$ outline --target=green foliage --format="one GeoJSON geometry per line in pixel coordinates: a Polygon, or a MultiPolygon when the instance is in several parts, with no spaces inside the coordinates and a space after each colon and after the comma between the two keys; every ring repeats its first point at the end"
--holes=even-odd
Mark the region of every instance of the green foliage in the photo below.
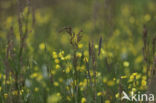
{"type": "MultiPolygon", "coordinates": [[[[155,75],[156,65],[155,61],[156,53],[156,40],[155,25],[156,17],[155,0],[141,0],[143,1],[133,0],[116,1],[110,0],[98,0],[88,1],[80,0],[64,1],[52,0],[54,4],[51,8],[48,4],[40,8],[36,5],[36,10],[34,2],[38,5],[42,3],[35,1],[28,0],[25,2],[21,2],[17,0],[19,2],[9,1],[0,1],[0,5],[4,5],[0,8],[4,9],[0,13],[2,17],[0,20],[1,24],[0,25],[0,103],[121,103],[122,90],[128,93],[132,91],[144,93],[148,91],[152,92],[149,88],[151,87],[153,91],[156,91],[151,85],[153,85],[153,78],[155,75]],[[9,15],[7,12],[10,8],[13,14],[9,15]],[[18,11],[13,8],[18,7],[18,11]]],[[[123,103],[127,103],[127,101],[122,101],[123,103]]]]}

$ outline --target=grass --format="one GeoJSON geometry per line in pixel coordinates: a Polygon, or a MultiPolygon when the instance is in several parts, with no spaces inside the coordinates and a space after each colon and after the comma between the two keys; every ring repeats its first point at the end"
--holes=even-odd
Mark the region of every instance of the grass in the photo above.
{"type": "MultiPolygon", "coordinates": [[[[60,28],[61,23],[58,22],[57,17],[53,17],[54,21],[58,27],[48,21],[52,18],[51,10],[47,9],[43,10],[46,14],[46,16],[42,15],[40,11],[34,10],[31,0],[27,0],[24,5],[18,0],[16,6],[18,6],[17,15],[6,18],[4,22],[5,26],[0,25],[1,29],[0,30],[0,103],[131,103],[130,101],[122,100],[123,92],[124,91],[128,94],[132,91],[136,93],[155,93],[156,89],[154,85],[156,84],[155,78],[156,66],[156,36],[153,32],[153,26],[154,16],[149,14],[141,15],[137,14],[145,19],[140,19],[129,14],[131,5],[126,5],[122,4],[124,9],[120,9],[124,12],[117,17],[110,20],[109,31],[106,32],[100,31],[101,27],[97,25],[103,24],[101,18],[98,18],[94,10],[94,21],[91,25],[91,20],[84,22],[84,24],[77,27],[67,26],[62,29],[60,28]],[[129,23],[124,24],[124,17],[129,19],[129,23]],[[112,24],[117,18],[118,25],[112,24]],[[132,28],[133,25],[139,28],[132,28]],[[104,33],[112,34],[109,36],[104,33]],[[96,29],[92,30],[93,26],[96,29]],[[52,30],[50,31],[51,27],[52,25],[52,30]]],[[[97,1],[94,9],[97,10],[97,1]]],[[[137,13],[140,9],[135,8],[137,13]]],[[[154,12],[152,8],[148,9],[154,12]]],[[[151,5],[152,0],[149,4],[151,5]]]]}

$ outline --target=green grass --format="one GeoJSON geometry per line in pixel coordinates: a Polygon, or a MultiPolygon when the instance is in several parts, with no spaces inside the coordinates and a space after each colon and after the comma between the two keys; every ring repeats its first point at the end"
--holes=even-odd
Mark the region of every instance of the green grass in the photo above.
{"type": "MultiPolygon", "coordinates": [[[[156,15],[154,14],[156,10],[154,9],[155,1],[150,1],[144,0],[140,2],[134,1],[122,0],[109,2],[99,1],[64,1],[60,2],[60,1],[53,3],[57,6],[52,7],[47,5],[40,8],[34,6],[33,2],[29,1],[23,3],[19,1],[16,2],[12,1],[5,2],[0,1],[4,5],[3,9],[0,13],[2,15],[0,27],[0,103],[131,103],[131,101],[121,100],[123,90],[128,94],[132,91],[136,93],[155,93],[156,89],[154,86],[156,84],[155,80],[156,60],[156,39],[155,28],[156,15]],[[12,8],[13,15],[7,15],[7,10],[9,10],[12,8]],[[10,5],[18,9],[14,10],[10,5]],[[104,7],[101,5],[105,4],[104,7]]],[[[38,5],[43,3],[33,1],[38,5]]]]}

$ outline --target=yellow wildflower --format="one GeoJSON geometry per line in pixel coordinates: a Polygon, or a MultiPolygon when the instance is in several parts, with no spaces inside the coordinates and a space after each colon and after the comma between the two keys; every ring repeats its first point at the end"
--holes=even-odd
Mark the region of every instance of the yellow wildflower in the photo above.
{"type": "Polygon", "coordinates": [[[35,87],[34,91],[37,92],[39,91],[39,88],[37,87],[35,87]]]}
{"type": "Polygon", "coordinates": [[[96,43],[95,46],[96,50],[98,47],[98,45],[96,43]]]}
{"type": "Polygon", "coordinates": [[[132,91],[135,92],[136,92],[136,88],[132,88],[132,91]]]}
{"type": "Polygon", "coordinates": [[[82,55],[82,53],[78,52],[76,54],[77,57],[81,57],[82,55]]]}
{"type": "Polygon", "coordinates": [[[56,74],[56,71],[55,70],[51,70],[51,74],[54,75],[56,74]]]}
{"type": "Polygon", "coordinates": [[[4,97],[5,99],[9,96],[8,95],[7,93],[4,93],[4,97]]]}
{"type": "Polygon", "coordinates": [[[114,84],[114,81],[111,80],[107,82],[107,85],[110,86],[114,86],[115,82],[114,84]]]}
{"type": "Polygon", "coordinates": [[[54,82],[54,86],[58,87],[59,85],[59,83],[58,82],[54,82]]]}
{"type": "Polygon", "coordinates": [[[80,48],[80,50],[83,46],[83,44],[78,44],[78,48],[80,48]]]}
{"type": "Polygon", "coordinates": [[[86,62],[88,62],[88,58],[86,56],[84,59],[84,62],[88,63],[86,62]]]}
{"type": "Polygon", "coordinates": [[[34,74],[31,74],[30,78],[32,78],[32,79],[37,77],[39,75],[36,73],[32,73],[34,74]]]}
{"type": "Polygon", "coordinates": [[[57,53],[55,51],[51,54],[53,54],[53,58],[55,58],[56,60],[57,56],[57,53]]]}
{"type": "Polygon", "coordinates": [[[117,98],[119,98],[119,93],[118,93],[114,96],[117,98]]]}
{"type": "Polygon", "coordinates": [[[17,90],[13,90],[15,91],[12,91],[12,95],[18,95],[18,91],[17,90]]]}
{"type": "Polygon", "coordinates": [[[22,95],[24,91],[22,88],[20,91],[20,95],[22,95]]]}
{"type": "Polygon", "coordinates": [[[57,59],[55,59],[55,63],[59,63],[59,60],[57,59]]]}
{"type": "Polygon", "coordinates": [[[60,58],[62,58],[64,54],[64,51],[60,51],[62,52],[58,52],[60,53],[58,54],[60,58]]]}
{"type": "Polygon", "coordinates": [[[147,22],[151,20],[151,16],[148,14],[147,13],[144,17],[144,20],[147,22]]]}
{"type": "Polygon", "coordinates": [[[86,103],[86,98],[82,97],[81,99],[81,103],[86,103]]]}
{"type": "Polygon", "coordinates": [[[128,61],[124,61],[123,64],[124,67],[129,67],[129,62],[128,61]]]}
{"type": "Polygon", "coordinates": [[[55,95],[60,96],[61,96],[61,94],[59,92],[55,95]]]}
{"type": "Polygon", "coordinates": [[[143,75],[145,76],[142,76],[142,78],[143,80],[147,80],[147,76],[143,75]]]}
{"type": "Polygon", "coordinates": [[[57,64],[56,67],[56,69],[60,69],[60,65],[57,64]]]}
{"type": "Polygon", "coordinates": [[[105,103],[111,103],[110,100],[105,100],[105,103]]]}
{"type": "Polygon", "coordinates": [[[71,55],[70,54],[66,56],[65,57],[66,61],[67,60],[71,59],[71,55]]]}
{"type": "Polygon", "coordinates": [[[42,42],[39,46],[40,50],[44,50],[45,48],[45,44],[43,43],[42,42]]]}
{"type": "Polygon", "coordinates": [[[68,66],[65,71],[67,73],[71,72],[70,71],[70,68],[68,66]]]}
{"type": "Polygon", "coordinates": [[[86,49],[84,52],[84,56],[88,57],[89,55],[88,51],[86,49]]]}
{"type": "Polygon", "coordinates": [[[121,79],[123,79],[127,78],[127,76],[121,76],[121,79]]]}
{"type": "Polygon", "coordinates": [[[105,76],[103,79],[104,84],[105,83],[107,82],[107,78],[105,76]]]}
{"type": "Polygon", "coordinates": [[[102,94],[102,92],[98,92],[97,95],[97,96],[101,96],[102,94]]]}
{"type": "Polygon", "coordinates": [[[141,83],[142,86],[146,86],[147,84],[146,80],[142,80],[141,83]]]}
{"type": "Polygon", "coordinates": [[[55,93],[57,94],[54,94],[48,97],[47,102],[48,103],[57,103],[62,99],[61,95],[58,94],[60,93],[55,93]]]}

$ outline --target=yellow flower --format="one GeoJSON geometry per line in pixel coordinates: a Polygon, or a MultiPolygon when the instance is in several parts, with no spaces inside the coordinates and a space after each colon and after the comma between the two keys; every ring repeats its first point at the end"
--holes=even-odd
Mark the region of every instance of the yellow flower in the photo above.
{"type": "Polygon", "coordinates": [[[3,79],[6,79],[6,75],[3,75],[3,79]]]}
{"type": "Polygon", "coordinates": [[[10,81],[8,80],[7,79],[6,84],[10,84],[10,81]]]}
{"type": "Polygon", "coordinates": [[[102,48],[101,49],[101,53],[105,58],[107,55],[106,51],[102,48]]]}
{"type": "Polygon", "coordinates": [[[107,85],[110,86],[114,86],[114,81],[111,80],[107,82],[107,85]]]}
{"type": "Polygon", "coordinates": [[[81,103],[86,103],[86,98],[82,97],[81,99],[81,103]]]}
{"type": "Polygon", "coordinates": [[[117,98],[119,98],[119,93],[118,93],[114,96],[117,98]]]}
{"type": "Polygon", "coordinates": [[[134,73],[131,75],[130,76],[128,82],[132,82],[135,78],[136,74],[134,73]]]}
{"type": "Polygon", "coordinates": [[[59,60],[57,59],[55,59],[55,63],[59,63],[59,60]]]}
{"type": "Polygon", "coordinates": [[[17,90],[13,90],[15,91],[12,91],[12,95],[18,95],[18,91],[17,90]]]}
{"type": "Polygon", "coordinates": [[[110,100],[105,100],[105,103],[111,103],[110,100]]]}
{"type": "Polygon", "coordinates": [[[81,72],[85,71],[85,66],[83,64],[80,68],[80,72],[81,72]]]}
{"type": "Polygon", "coordinates": [[[54,82],[54,86],[58,87],[59,85],[59,83],[58,82],[54,82]]]}
{"type": "Polygon", "coordinates": [[[65,58],[63,57],[61,57],[61,60],[65,60],[65,58]]]}
{"type": "Polygon", "coordinates": [[[66,86],[66,90],[69,91],[70,90],[69,86],[66,86]]]}
{"type": "Polygon", "coordinates": [[[88,51],[86,49],[84,52],[84,56],[88,57],[89,55],[88,51]]]}
{"type": "Polygon", "coordinates": [[[56,74],[56,71],[55,70],[51,70],[51,74],[54,75],[56,74]]]}
{"type": "Polygon", "coordinates": [[[56,67],[56,69],[60,69],[60,65],[57,64],[56,67]]]}
{"type": "Polygon", "coordinates": [[[83,46],[83,44],[78,44],[78,48],[80,48],[80,50],[83,46]]]}
{"type": "Polygon", "coordinates": [[[37,77],[36,78],[37,81],[41,81],[43,78],[42,74],[38,73],[37,77]]]}
{"type": "Polygon", "coordinates": [[[95,46],[96,50],[98,47],[98,45],[96,43],[95,46]]]}
{"type": "Polygon", "coordinates": [[[40,50],[44,50],[45,48],[45,44],[43,43],[42,42],[39,46],[40,50]]]}
{"type": "Polygon", "coordinates": [[[60,96],[61,96],[61,94],[59,92],[55,95],[60,96]]]}
{"type": "Polygon", "coordinates": [[[141,78],[141,74],[137,74],[136,77],[136,79],[140,79],[141,78]]]}
{"type": "Polygon", "coordinates": [[[127,76],[121,76],[121,79],[123,79],[127,78],[127,76]]]}
{"type": "Polygon", "coordinates": [[[70,68],[68,66],[65,71],[67,73],[71,72],[70,71],[70,68]]]}
{"type": "Polygon", "coordinates": [[[36,73],[32,73],[34,74],[31,74],[30,78],[32,78],[32,79],[37,77],[39,75],[36,73]]]}
{"type": "Polygon", "coordinates": [[[136,92],[136,88],[132,88],[132,91],[135,92],[136,92]]]}
{"type": "Polygon", "coordinates": [[[22,88],[20,91],[20,95],[22,95],[24,91],[22,88]]]}
{"type": "Polygon", "coordinates": [[[141,83],[142,86],[146,86],[147,84],[146,80],[142,80],[141,83]]]}
{"type": "Polygon", "coordinates": [[[102,92],[98,92],[97,95],[97,96],[101,96],[102,94],[102,92]]]}
{"type": "Polygon", "coordinates": [[[54,56],[52,57],[56,59],[57,57],[57,53],[55,51],[51,54],[54,56]]]}
{"type": "Polygon", "coordinates": [[[79,85],[80,87],[83,86],[83,82],[80,82],[79,85]]]}
{"type": "Polygon", "coordinates": [[[37,92],[39,91],[39,88],[37,87],[35,87],[34,91],[37,92]]]}
{"type": "Polygon", "coordinates": [[[107,78],[105,76],[103,79],[104,84],[105,83],[107,82],[107,78]]]}
{"type": "Polygon", "coordinates": [[[58,93],[54,94],[48,97],[47,102],[48,103],[59,103],[59,102],[62,98],[60,94],[61,93],[58,93]]]}
{"type": "Polygon", "coordinates": [[[67,60],[71,59],[71,55],[70,54],[66,56],[65,57],[66,61],[67,60]]]}
{"type": "Polygon", "coordinates": [[[60,53],[58,54],[60,58],[62,58],[64,54],[64,51],[60,51],[62,52],[58,52],[60,53]]]}
{"type": "Polygon", "coordinates": [[[147,80],[147,76],[143,75],[145,76],[142,76],[142,78],[143,80],[147,80]]]}
{"type": "Polygon", "coordinates": [[[8,95],[7,93],[4,93],[4,97],[5,99],[9,96],[8,95]]]}
{"type": "Polygon", "coordinates": [[[128,61],[124,61],[123,64],[124,67],[129,67],[129,62],[128,61]]]}
{"type": "Polygon", "coordinates": [[[144,17],[144,20],[147,22],[151,20],[151,16],[148,14],[147,13],[144,17]]]}
{"type": "Polygon", "coordinates": [[[134,76],[135,76],[138,74],[136,73],[131,74],[134,76]]]}
{"type": "Polygon", "coordinates": [[[84,59],[84,62],[88,63],[86,62],[88,62],[88,58],[86,56],[84,59]]]}
{"type": "Polygon", "coordinates": [[[77,57],[81,57],[82,55],[82,53],[78,52],[76,54],[77,57]]]}
{"type": "Polygon", "coordinates": [[[116,82],[118,85],[120,83],[120,79],[117,79],[116,82]]]}

